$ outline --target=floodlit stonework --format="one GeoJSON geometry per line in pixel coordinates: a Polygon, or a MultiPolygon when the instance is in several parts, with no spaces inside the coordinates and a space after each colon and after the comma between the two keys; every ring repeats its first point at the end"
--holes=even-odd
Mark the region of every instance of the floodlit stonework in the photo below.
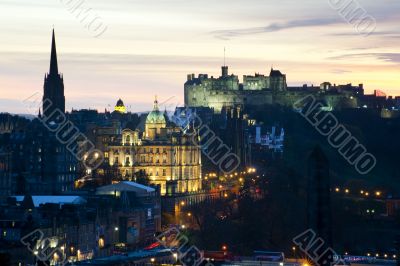
{"type": "Polygon", "coordinates": [[[189,74],[186,82],[184,86],[185,106],[190,107],[208,107],[213,108],[215,113],[220,113],[223,107],[233,107],[237,105],[253,105],[276,104],[287,106],[292,106],[295,102],[309,94],[312,94],[320,100],[325,103],[328,109],[343,108],[355,108],[360,105],[357,98],[364,95],[363,85],[355,86],[349,85],[333,85],[327,82],[323,83],[317,87],[312,86],[292,87],[288,87],[286,81],[286,75],[277,70],[271,69],[269,77],[258,73],[253,76],[247,75],[243,76],[243,83],[240,83],[237,75],[228,75],[228,66],[223,66],[221,76],[217,78],[210,77],[206,74],[200,74],[196,78],[194,74],[189,74]]]}
{"type": "Polygon", "coordinates": [[[122,130],[120,137],[115,144],[111,144],[106,155],[108,159],[110,166],[117,166],[120,173],[124,179],[133,180],[141,172],[147,174],[150,184],[159,185],[161,190],[161,195],[179,193],[196,192],[201,190],[201,149],[192,143],[191,137],[183,134],[179,128],[173,125],[167,126],[167,119],[165,114],[159,110],[158,103],[155,99],[153,110],[147,116],[145,127],[145,131],[126,129],[122,130]]]}

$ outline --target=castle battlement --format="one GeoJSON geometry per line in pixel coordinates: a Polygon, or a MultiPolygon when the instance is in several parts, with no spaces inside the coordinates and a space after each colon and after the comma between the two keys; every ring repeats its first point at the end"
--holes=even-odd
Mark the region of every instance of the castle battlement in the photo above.
{"type": "Polygon", "coordinates": [[[364,87],[362,83],[355,87],[351,84],[339,85],[324,82],[317,86],[310,86],[306,85],[294,87],[288,87],[285,74],[278,70],[272,69],[268,76],[263,74],[257,73],[253,75],[243,75],[243,81],[241,84],[237,75],[229,74],[227,66],[222,66],[221,71],[221,75],[217,78],[211,77],[207,74],[199,74],[196,78],[195,74],[189,74],[184,85],[185,106],[190,107],[208,107],[214,109],[214,112],[219,113],[223,107],[232,107],[238,105],[255,105],[276,104],[286,106],[292,106],[295,102],[304,97],[311,94],[324,104],[330,110],[345,108],[358,108],[366,106],[373,106],[392,107],[393,103],[386,101],[384,104],[382,97],[371,95],[364,95],[364,87]],[[373,96],[372,101],[370,96],[373,96]]]}

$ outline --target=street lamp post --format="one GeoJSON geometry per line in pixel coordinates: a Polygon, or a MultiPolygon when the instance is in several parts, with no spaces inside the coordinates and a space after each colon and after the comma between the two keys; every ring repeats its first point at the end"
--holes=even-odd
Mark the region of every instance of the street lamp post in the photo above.
{"type": "Polygon", "coordinates": [[[294,245],[292,248],[293,253],[293,257],[297,263],[296,251],[296,247],[294,245]]]}

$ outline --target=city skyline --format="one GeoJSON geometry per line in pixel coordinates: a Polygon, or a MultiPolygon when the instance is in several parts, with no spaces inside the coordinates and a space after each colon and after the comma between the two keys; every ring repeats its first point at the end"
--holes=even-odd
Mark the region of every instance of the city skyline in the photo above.
{"type": "Polygon", "coordinates": [[[304,83],[318,85],[326,80],[336,84],[354,83],[364,83],[367,94],[378,88],[390,95],[400,95],[399,83],[396,79],[398,75],[399,52],[396,46],[399,41],[400,31],[395,29],[397,1],[389,1],[384,5],[370,1],[359,1],[363,8],[377,20],[377,29],[367,37],[362,36],[333,9],[328,2],[304,1],[299,5],[292,1],[281,1],[279,5],[253,0],[245,6],[238,2],[230,3],[226,1],[214,3],[207,1],[201,3],[177,1],[149,2],[125,2],[119,5],[103,1],[83,2],[101,17],[108,29],[101,36],[94,38],[67,8],[66,1],[45,1],[39,5],[21,1],[7,1],[3,4],[0,28],[3,41],[0,45],[0,67],[3,71],[0,75],[0,112],[27,113],[22,100],[42,91],[43,77],[49,67],[51,32],[54,23],[56,33],[60,71],[65,77],[66,110],[86,108],[111,110],[120,97],[131,112],[149,111],[154,94],[158,94],[161,102],[173,96],[173,103],[183,105],[183,84],[188,73],[207,73],[218,77],[223,61],[224,46],[227,50],[227,63],[230,67],[230,72],[240,76],[257,72],[267,74],[272,66],[287,74],[288,85],[300,85],[304,83]]]}

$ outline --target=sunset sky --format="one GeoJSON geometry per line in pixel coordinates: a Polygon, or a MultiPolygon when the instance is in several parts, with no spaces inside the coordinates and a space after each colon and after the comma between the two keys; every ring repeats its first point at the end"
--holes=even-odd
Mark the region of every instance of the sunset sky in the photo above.
{"type": "Polygon", "coordinates": [[[132,112],[150,110],[155,93],[161,102],[172,97],[173,104],[183,104],[183,86],[187,73],[207,73],[215,76],[219,75],[225,47],[230,72],[239,75],[241,80],[244,74],[269,73],[271,66],[287,74],[288,85],[319,84],[325,81],[338,84],[352,83],[356,84],[363,83],[368,93],[376,89],[385,91],[391,95],[400,95],[400,0],[361,0],[357,1],[376,21],[377,29],[368,36],[363,36],[330,5],[329,0],[205,0],[201,1],[185,0],[85,0],[82,4],[100,17],[106,32],[97,38],[69,9],[71,4],[82,0],[0,0],[0,112],[27,113],[23,100],[36,93],[42,93],[44,73],[48,72],[50,55],[51,31],[54,25],[56,35],[59,70],[64,76],[67,111],[73,108],[111,109],[120,97],[132,112]]]}

